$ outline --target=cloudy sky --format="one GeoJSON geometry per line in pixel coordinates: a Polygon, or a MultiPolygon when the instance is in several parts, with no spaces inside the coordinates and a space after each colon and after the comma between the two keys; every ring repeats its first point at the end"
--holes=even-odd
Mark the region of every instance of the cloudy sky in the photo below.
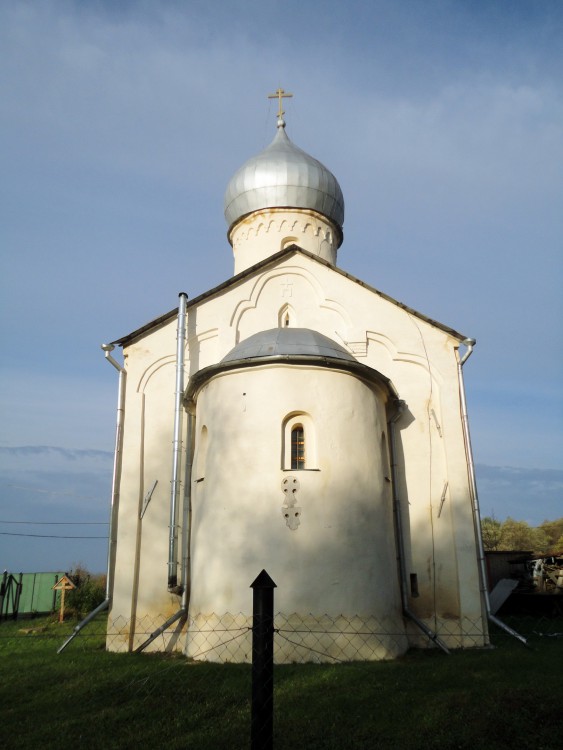
{"type": "Polygon", "coordinates": [[[346,199],[345,241],[338,258],[340,267],[425,314],[478,340],[465,374],[482,512],[537,522],[563,515],[562,425],[563,65],[563,4],[558,0],[324,0],[54,1],[5,0],[0,6],[0,57],[2,316],[0,475],[0,565],[14,572],[67,569],[80,561],[95,571],[104,569],[118,375],[104,360],[100,346],[176,306],[179,290],[194,296],[232,276],[232,258],[222,212],[223,189],[237,166],[271,142],[277,107],[266,97],[280,85],[295,95],[285,103],[288,136],[324,163],[337,175],[346,199]]]}

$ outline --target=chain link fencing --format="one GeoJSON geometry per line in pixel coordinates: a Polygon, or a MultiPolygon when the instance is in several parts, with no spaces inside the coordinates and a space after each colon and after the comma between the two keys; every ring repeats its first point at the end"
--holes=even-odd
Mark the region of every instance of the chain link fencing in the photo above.
{"type": "MultiPolygon", "coordinates": [[[[60,656],[55,652],[71,633],[76,622],[57,623],[56,617],[0,622],[0,739],[6,748],[59,747],[73,743],[84,747],[127,748],[141,745],[171,748],[248,748],[250,744],[251,703],[252,619],[240,613],[182,619],[156,638],[147,651],[132,654],[130,647],[143,642],[166,620],[165,616],[137,620],[132,640],[130,622],[101,615],[80,631],[60,656]]],[[[355,684],[370,684],[376,674],[387,674],[391,664],[421,658],[408,647],[404,621],[378,621],[373,618],[287,615],[279,612],[274,619],[274,746],[281,749],[299,741],[298,725],[307,721],[307,706],[296,700],[301,693],[305,703],[328,698],[322,691],[341,675],[355,674],[355,684]],[[310,690],[309,681],[319,679],[319,692],[310,690]]],[[[563,617],[510,616],[502,619],[528,641],[528,649],[502,629],[489,625],[490,640],[476,621],[434,621],[435,633],[453,650],[453,661],[460,658],[454,649],[464,647],[460,654],[493,649],[517,661],[528,652],[551,659],[563,657],[563,617]]],[[[407,622],[410,644],[414,637],[424,653],[434,654],[434,669],[451,663],[423,633],[407,622]]],[[[335,691],[334,712],[354,698],[335,691]]],[[[327,737],[311,747],[334,747],[327,737]]],[[[352,747],[377,747],[366,738],[365,744],[348,744],[352,747]]],[[[385,686],[380,687],[379,699],[385,700],[385,686]]],[[[412,680],[418,680],[418,670],[412,667],[412,680]]]]}
{"type": "MultiPolygon", "coordinates": [[[[276,664],[293,663],[333,663],[355,661],[377,661],[397,658],[412,648],[434,648],[432,640],[412,622],[397,618],[378,619],[374,617],[288,614],[278,612],[274,619],[274,660],[276,664]]],[[[181,619],[159,634],[147,648],[149,652],[180,652],[190,659],[221,663],[250,663],[252,659],[252,617],[244,614],[222,614],[200,615],[181,619]]],[[[126,618],[118,617],[108,622],[105,645],[109,651],[137,651],[166,620],[165,616],[145,617],[136,620],[133,625],[126,618]]],[[[489,629],[484,630],[482,621],[465,618],[459,620],[436,619],[429,624],[430,630],[451,649],[482,648],[489,644],[489,629]]],[[[89,626],[77,636],[88,639],[89,626]]]]}

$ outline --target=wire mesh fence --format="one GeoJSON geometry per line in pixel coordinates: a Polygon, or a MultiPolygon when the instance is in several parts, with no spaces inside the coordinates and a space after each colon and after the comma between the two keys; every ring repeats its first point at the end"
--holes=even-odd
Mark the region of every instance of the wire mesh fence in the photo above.
{"type": "MultiPolygon", "coordinates": [[[[412,647],[413,638],[417,640],[415,648],[434,648],[433,642],[410,622],[406,628],[397,621],[363,617],[288,614],[276,613],[274,620],[274,663],[279,664],[287,663],[373,661],[396,658],[412,647]]],[[[189,661],[206,661],[220,663],[252,663],[252,616],[226,613],[222,615],[199,615],[181,620],[159,635],[147,650],[164,656],[172,654],[184,656],[189,661]]],[[[134,629],[126,618],[111,619],[102,614],[81,631],[68,647],[68,651],[95,652],[129,652],[149,637],[165,620],[166,616],[144,617],[136,621],[134,629]]],[[[51,647],[56,651],[72,632],[77,620],[69,619],[59,624],[56,615],[0,622],[0,658],[9,653],[11,646],[48,652],[51,647]]],[[[454,649],[500,647],[514,638],[510,633],[491,623],[485,630],[480,622],[466,618],[458,622],[447,620],[433,622],[436,634],[454,649]]],[[[563,616],[541,617],[512,615],[501,617],[501,621],[526,639],[537,648],[544,639],[563,640],[563,616]]]]}
{"type": "MultiPolygon", "coordinates": [[[[151,644],[150,652],[134,653],[122,647],[130,642],[131,622],[99,616],[78,634],[61,655],[55,653],[77,622],[57,623],[56,617],[0,622],[0,739],[6,748],[53,747],[72,742],[85,747],[134,747],[142,743],[168,747],[248,748],[250,743],[251,701],[252,620],[244,614],[227,614],[221,617],[194,617],[174,624],[151,644]]],[[[375,723],[372,707],[385,700],[392,707],[398,678],[386,682],[387,676],[410,674],[403,690],[404,697],[426,668],[428,655],[432,656],[433,671],[444,669],[452,680],[450,664],[467,666],[470,653],[482,654],[478,668],[486,673],[491,659],[508,658],[507,664],[527,664],[524,682],[529,690],[530,670],[534,662],[543,663],[542,681],[550,683],[545,667],[563,655],[563,617],[510,616],[502,619],[528,641],[528,649],[505,631],[491,624],[488,637],[476,622],[435,622],[437,634],[452,646],[474,646],[445,657],[421,632],[420,641],[425,651],[406,651],[405,623],[356,617],[299,616],[277,613],[274,619],[274,747],[297,747],[312,720],[309,714],[323,711],[327,722],[333,711],[346,728],[348,747],[375,747],[368,739],[357,739],[362,722],[375,723]],[[374,690],[368,702],[361,690],[374,690]],[[354,715],[354,727],[347,724],[354,715]]],[[[163,616],[135,621],[134,641],[142,642],[167,618],[163,616]]],[[[337,747],[336,739],[316,737],[314,747],[337,747]]],[[[334,738],[340,737],[338,726],[331,728],[334,738]]],[[[394,747],[390,730],[387,747],[394,747]]],[[[551,747],[544,737],[543,748],[551,747]]],[[[393,731],[401,735],[398,724],[393,731]]]]}
{"type": "MultiPolygon", "coordinates": [[[[382,621],[368,617],[337,617],[276,613],[274,620],[274,664],[362,662],[392,659],[405,653],[417,641],[415,648],[434,648],[432,641],[412,624],[407,623],[407,629],[392,620],[382,621]]],[[[222,615],[199,615],[181,620],[159,635],[147,650],[151,654],[183,656],[188,662],[197,661],[250,664],[252,660],[252,616],[226,613],[222,615]]],[[[69,652],[129,652],[145,640],[166,620],[165,616],[145,617],[137,620],[134,629],[126,618],[111,619],[102,614],[81,631],[68,647],[69,652]]],[[[12,647],[48,653],[50,649],[56,651],[72,632],[77,620],[68,619],[61,624],[55,615],[46,617],[0,621],[0,658],[6,656],[12,647]]],[[[453,649],[501,647],[514,639],[509,632],[491,623],[485,631],[481,622],[467,619],[459,622],[437,621],[435,633],[453,649]]],[[[563,617],[534,617],[522,615],[503,616],[500,620],[538,649],[543,640],[563,640],[563,617]]]]}
{"type": "MultiPolygon", "coordinates": [[[[436,644],[415,624],[398,617],[381,620],[373,617],[288,614],[276,613],[274,621],[274,660],[276,664],[295,663],[333,663],[355,661],[377,661],[397,658],[412,648],[432,648],[436,644]]],[[[244,614],[199,614],[179,620],[159,634],[146,649],[151,652],[181,652],[190,659],[221,663],[250,663],[252,659],[252,617],[244,614]]],[[[166,620],[165,616],[150,617],[146,616],[133,622],[121,617],[108,620],[105,644],[109,651],[137,651],[166,620]]],[[[428,628],[450,649],[481,648],[489,645],[489,631],[482,621],[465,618],[459,620],[435,619],[428,628]]],[[[88,631],[82,631],[79,638],[88,637],[88,631]]]]}

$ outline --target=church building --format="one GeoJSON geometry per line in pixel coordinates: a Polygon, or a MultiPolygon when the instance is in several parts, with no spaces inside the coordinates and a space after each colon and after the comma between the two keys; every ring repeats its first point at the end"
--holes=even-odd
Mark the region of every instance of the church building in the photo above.
{"type": "Polygon", "coordinates": [[[234,257],[234,276],[193,300],[180,293],[179,307],[103,348],[123,347],[109,568],[111,606],[108,623],[108,648],[115,650],[181,650],[189,657],[223,661],[250,661],[251,583],[264,569],[275,582],[276,625],[294,636],[276,639],[276,662],[395,658],[412,646],[438,646],[444,649],[487,645],[488,637],[482,559],[462,370],[475,341],[414,310],[338,268],[336,255],[343,240],[344,200],[337,179],[324,165],[292,143],[286,132],[280,88],[276,136],[270,145],[239,168],[226,187],[225,216],[234,257]],[[223,645],[235,635],[241,630],[236,650],[223,645]]]}

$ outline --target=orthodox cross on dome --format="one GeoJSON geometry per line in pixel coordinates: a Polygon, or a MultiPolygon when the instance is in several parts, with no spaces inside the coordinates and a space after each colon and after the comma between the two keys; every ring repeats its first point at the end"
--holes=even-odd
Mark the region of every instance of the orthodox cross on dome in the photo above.
{"type": "Polygon", "coordinates": [[[278,120],[278,126],[284,126],[283,116],[285,113],[282,107],[282,98],[289,98],[293,97],[293,94],[285,92],[282,88],[278,88],[274,94],[268,95],[268,99],[273,99],[277,98],[279,105],[277,116],[278,120]]]}

